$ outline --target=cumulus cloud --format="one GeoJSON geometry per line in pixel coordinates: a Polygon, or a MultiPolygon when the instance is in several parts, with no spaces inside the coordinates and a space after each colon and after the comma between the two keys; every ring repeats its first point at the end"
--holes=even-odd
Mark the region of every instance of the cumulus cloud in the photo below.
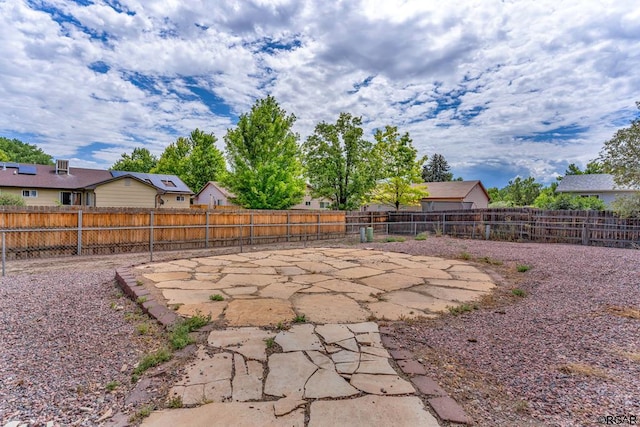
{"type": "Polygon", "coordinates": [[[515,176],[533,176],[548,183],[571,162],[583,165],[596,157],[605,140],[637,114],[633,107],[640,87],[640,8],[632,0],[593,2],[466,0],[452,4],[414,0],[329,2],[285,0],[210,1],[122,0],[117,3],[97,0],[88,4],[57,0],[29,1],[0,2],[0,133],[8,137],[24,135],[54,156],[73,158],[84,165],[106,167],[137,146],[144,145],[157,155],[176,138],[198,128],[217,134],[220,147],[226,129],[259,98],[272,93],[287,111],[297,115],[296,129],[304,139],[319,121],[335,121],[341,111],[363,116],[367,133],[389,124],[409,132],[421,154],[443,153],[457,175],[501,186],[515,176]]]}

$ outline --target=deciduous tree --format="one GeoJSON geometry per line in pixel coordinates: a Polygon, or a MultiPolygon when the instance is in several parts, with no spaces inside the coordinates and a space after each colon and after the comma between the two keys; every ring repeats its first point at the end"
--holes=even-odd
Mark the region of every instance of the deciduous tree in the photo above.
{"type": "Polygon", "coordinates": [[[6,154],[8,159],[4,161],[9,161],[19,163],[26,163],[48,165],[53,165],[53,157],[42,150],[35,145],[31,144],[25,143],[17,139],[8,139],[0,136],[0,150],[6,154]]]}
{"type": "Polygon", "coordinates": [[[131,172],[149,173],[154,168],[155,168],[158,162],[158,158],[152,154],[150,152],[147,148],[141,148],[134,148],[131,154],[123,153],[121,154],[121,158],[110,167],[110,170],[126,171],[131,172]]]}
{"type": "Polygon", "coordinates": [[[215,146],[217,139],[212,133],[206,133],[196,128],[188,138],[180,137],[173,143],[168,146],[162,154],[156,165],[151,171],[152,173],[176,175],[193,191],[197,192],[209,181],[219,180],[224,175],[226,170],[224,158],[221,151],[215,146]]]}
{"type": "Polygon", "coordinates": [[[224,137],[227,157],[230,169],[223,182],[227,188],[236,195],[234,202],[246,208],[261,209],[286,209],[301,201],[305,192],[305,184],[298,143],[299,136],[291,130],[296,118],[293,114],[289,115],[279,106],[275,98],[269,96],[256,102],[249,113],[241,116],[235,129],[229,129],[224,137]]]}
{"type": "MultiPolygon", "coordinates": [[[[640,153],[640,116],[631,122],[630,126],[617,131],[611,139],[604,143],[604,147],[600,154],[599,161],[601,159],[605,172],[613,174],[615,182],[620,185],[625,185],[640,186],[640,153]]],[[[640,102],[636,102],[636,106],[640,109],[640,102]]]]}
{"type": "Polygon", "coordinates": [[[380,158],[372,143],[363,138],[362,119],[347,113],[341,113],[335,124],[322,122],[316,125],[314,132],[303,144],[303,160],[306,167],[307,175],[316,195],[331,199],[333,209],[350,210],[358,209],[362,203],[366,200],[376,185],[377,179],[383,176],[380,158]]]}
{"type": "Polygon", "coordinates": [[[381,162],[384,177],[378,184],[373,193],[372,202],[392,206],[398,211],[401,205],[410,206],[419,204],[421,198],[428,195],[426,188],[414,185],[421,182],[421,165],[425,162],[425,158],[417,159],[417,151],[414,147],[408,133],[400,136],[397,127],[386,126],[384,130],[377,130],[374,135],[376,143],[375,147],[381,162]]]}

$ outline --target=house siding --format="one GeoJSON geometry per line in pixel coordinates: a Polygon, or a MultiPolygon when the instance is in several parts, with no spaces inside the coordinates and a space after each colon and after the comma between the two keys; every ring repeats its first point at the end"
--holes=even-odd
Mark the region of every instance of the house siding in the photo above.
{"type": "Polygon", "coordinates": [[[472,202],[472,209],[488,208],[489,201],[486,195],[479,185],[476,185],[466,197],[465,196],[464,202],[472,202]]]}
{"type": "Polygon", "coordinates": [[[95,207],[122,207],[151,208],[155,208],[157,191],[154,187],[148,186],[134,179],[128,178],[124,178],[95,187],[95,207]]]}
{"type": "Polygon", "coordinates": [[[161,197],[164,203],[161,204],[160,208],[181,209],[190,209],[190,194],[163,194],[161,197]],[[182,197],[183,199],[182,201],[178,201],[178,197],[182,197]]]}
{"type": "Polygon", "coordinates": [[[194,204],[199,205],[207,205],[210,209],[217,205],[222,206],[234,206],[234,204],[230,202],[225,194],[218,188],[210,183],[209,183],[204,190],[201,191],[194,199],[194,204]]]}
{"type": "Polygon", "coordinates": [[[59,205],[60,197],[60,190],[43,189],[28,187],[23,188],[4,188],[0,189],[0,192],[6,194],[14,194],[22,197],[22,190],[37,190],[37,197],[23,197],[24,201],[27,206],[55,206],[59,205]]]}

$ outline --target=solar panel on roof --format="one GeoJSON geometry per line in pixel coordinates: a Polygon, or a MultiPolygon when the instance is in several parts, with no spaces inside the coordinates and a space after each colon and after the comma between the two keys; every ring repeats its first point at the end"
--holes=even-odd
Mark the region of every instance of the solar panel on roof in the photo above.
{"type": "Polygon", "coordinates": [[[37,171],[36,166],[34,165],[19,165],[18,169],[18,173],[21,174],[36,175],[37,171]]]}
{"type": "Polygon", "coordinates": [[[19,164],[18,163],[10,162],[4,162],[3,165],[3,169],[5,170],[8,168],[18,168],[19,166],[19,164]]]}

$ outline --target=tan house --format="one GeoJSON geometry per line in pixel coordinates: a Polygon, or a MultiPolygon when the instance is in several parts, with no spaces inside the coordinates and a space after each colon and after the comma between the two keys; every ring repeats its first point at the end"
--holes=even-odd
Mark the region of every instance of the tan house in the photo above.
{"type": "Polygon", "coordinates": [[[189,208],[190,198],[193,193],[177,176],[169,175],[90,169],[70,167],[68,160],[58,160],[55,166],[11,163],[10,162],[0,163],[0,193],[8,193],[22,196],[28,206],[55,206],[122,207],[153,208],[189,208]]]}
{"type": "MultiPolygon", "coordinates": [[[[231,201],[236,196],[218,182],[210,181],[193,197],[193,205],[215,209],[239,207],[231,201]]],[[[329,209],[331,201],[325,198],[314,198],[311,192],[312,188],[308,185],[302,203],[292,206],[290,209],[316,210],[329,209]]]]}
{"type": "Polygon", "coordinates": [[[473,181],[428,182],[426,185],[429,195],[421,200],[422,211],[428,212],[435,211],[457,210],[487,208],[490,200],[489,195],[480,180],[473,181]]]}

